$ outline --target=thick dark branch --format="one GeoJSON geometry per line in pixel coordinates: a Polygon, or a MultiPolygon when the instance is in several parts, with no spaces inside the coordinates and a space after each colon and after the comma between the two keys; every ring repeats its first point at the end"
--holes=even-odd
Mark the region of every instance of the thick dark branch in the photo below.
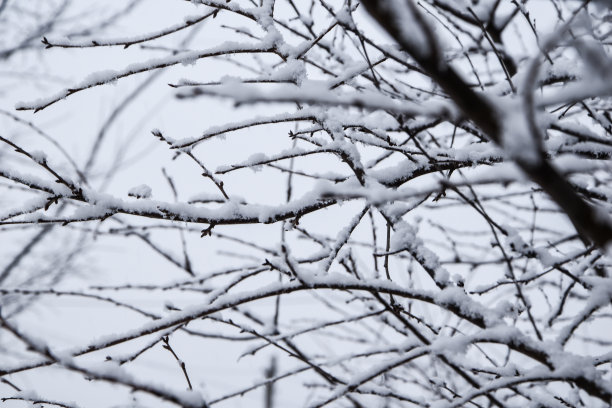
{"type": "MultiPolygon", "coordinates": [[[[492,100],[477,92],[468,85],[454,68],[437,56],[441,53],[423,50],[423,47],[415,47],[414,41],[408,39],[405,32],[405,22],[398,20],[396,6],[404,3],[382,0],[361,0],[369,13],[419,64],[427,73],[448,95],[462,111],[466,117],[477,125],[490,139],[503,146],[504,131],[503,114],[492,100]]],[[[535,152],[540,158],[536,161],[515,157],[516,162],[532,181],[538,184],[563,210],[584,239],[592,241],[601,248],[606,248],[612,241],[612,224],[608,216],[585,202],[572,188],[568,181],[545,159],[543,152],[535,152]]],[[[420,24],[416,30],[433,33],[425,24],[420,24]]],[[[410,12],[417,16],[419,11],[413,6],[410,12]]],[[[410,7],[410,2],[402,7],[410,7]]]]}

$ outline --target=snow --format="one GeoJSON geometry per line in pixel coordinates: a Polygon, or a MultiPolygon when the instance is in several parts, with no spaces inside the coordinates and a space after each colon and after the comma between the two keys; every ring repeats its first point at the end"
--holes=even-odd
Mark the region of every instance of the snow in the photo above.
{"type": "Polygon", "coordinates": [[[145,184],[141,184],[141,185],[136,186],[129,189],[128,194],[130,196],[137,198],[142,198],[147,199],[151,198],[152,194],[152,188],[145,184]]]}
{"type": "Polygon", "coordinates": [[[263,46],[260,44],[242,44],[234,42],[225,42],[215,47],[202,51],[188,51],[179,53],[168,57],[156,58],[143,62],[131,64],[121,70],[103,70],[88,75],[85,79],[69,88],[58,92],[45,98],[40,98],[30,102],[20,102],[15,105],[16,110],[31,110],[38,111],[66,98],[73,94],[93,87],[115,82],[122,78],[137,74],[167,67],[179,64],[190,64],[194,61],[214,56],[227,54],[269,52],[269,46],[263,46]]]}
{"type": "Polygon", "coordinates": [[[504,151],[509,158],[534,167],[539,163],[541,159],[537,139],[542,137],[539,131],[535,135],[528,124],[527,114],[523,108],[523,101],[512,101],[514,102],[502,105],[501,110],[503,128],[501,136],[501,145],[504,151]]]}
{"type": "Polygon", "coordinates": [[[28,152],[34,161],[40,164],[42,164],[46,163],[47,159],[47,155],[45,152],[38,150],[28,152]]]}
{"type": "MultiPolygon", "coordinates": [[[[166,30],[179,29],[206,15],[176,18],[159,31],[98,41],[98,47],[148,40],[147,36],[162,35],[169,47],[130,48],[139,63],[98,71],[47,98],[16,106],[37,111],[85,89],[112,83],[123,93],[121,78],[174,66],[187,76],[168,99],[159,114],[146,114],[136,129],[164,126],[164,159],[154,150],[148,158],[121,131],[151,102],[137,96],[108,135],[114,140],[101,148],[96,167],[83,182],[52,153],[26,132],[15,133],[29,150],[32,161],[8,148],[0,149],[0,217],[7,262],[17,264],[9,286],[0,287],[3,308],[15,299],[47,305],[44,294],[62,301],[60,293],[26,294],[24,287],[47,277],[74,288],[70,293],[111,307],[144,308],[136,321],[110,320],[88,341],[59,312],[45,315],[68,337],[60,348],[45,342],[54,336],[37,325],[41,340],[31,340],[35,348],[48,348],[64,371],[72,371],[183,406],[205,406],[203,384],[217,357],[261,350],[264,336],[281,347],[294,340],[305,357],[299,359],[271,347],[228,370],[242,373],[227,385],[216,379],[206,384],[217,398],[235,385],[237,396],[250,391],[239,376],[259,370],[271,355],[283,356],[278,375],[303,369],[304,385],[318,384],[311,362],[339,379],[337,385],[298,388],[298,376],[276,391],[303,402],[306,391],[320,403],[350,396],[366,407],[394,398],[432,406],[487,405],[486,393],[499,397],[510,407],[527,398],[534,404],[557,406],[556,396],[588,406],[610,389],[605,333],[612,290],[609,280],[610,250],[576,233],[562,210],[542,190],[547,185],[530,171],[546,160],[592,205],[597,227],[608,224],[612,201],[609,120],[610,73],[608,52],[597,41],[607,23],[590,8],[568,24],[576,38],[557,32],[558,45],[548,51],[555,64],[546,63],[536,39],[524,34],[527,24],[519,13],[503,32],[501,48],[518,63],[511,88],[466,7],[488,24],[501,24],[515,6],[493,1],[444,0],[422,3],[388,0],[400,32],[377,31],[362,6],[354,13],[345,5],[315,2],[312,15],[307,2],[295,2],[297,11],[280,2],[197,0],[183,6],[220,14],[192,38],[209,49],[172,53],[172,48],[189,50],[188,36],[165,37],[166,30]],[[117,358],[176,332],[176,359],[165,353],[167,361],[192,366],[195,392],[185,392],[141,374],[163,349],[154,347],[127,369],[115,363],[117,358]],[[439,88],[431,67],[453,71],[495,114],[490,119],[500,134],[482,135],[476,118],[462,111],[449,87],[439,88]],[[124,250],[90,254],[104,261],[93,276],[105,286],[83,287],[82,266],[100,266],[81,255],[91,246],[97,250],[111,247],[124,250]],[[175,265],[166,268],[122,238],[130,235],[151,238],[154,254],[170,258],[175,265]],[[108,150],[125,145],[125,153],[137,153],[130,171],[112,163],[108,150]],[[263,40],[232,32],[228,42],[214,30],[227,23],[263,40]],[[173,197],[159,172],[160,160],[178,158],[163,167],[176,185],[173,197]],[[209,370],[196,369],[193,350],[211,354],[209,370]],[[419,368],[419,395],[400,386],[419,368]],[[44,245],[20,256],[42,231],[51,231],[44,245]],[[462,44],[443,40],[442,23],[461,38],[462,44]],[[469,54],[484,86],[480,91],[466,58],[469,54]],[[453,371],[462,370],[480,386],[457,380],[453,371]],[[228,109],[215,98],[226,98],[242,108],[228,109]],[[434,58],[433,49],[440,60],[418,65],[417,57],[434,58]],[[515,397],[500,390],[517,387],[524,397],[515,397]],[[208,57],[212,68],[190,66],[208,57]],[[56,182],[54,170],[75,188],[56,182]],[[222,139],[238,130],[243,140],[222,139]],[[147,312],[151,299],[161,316],[147,312]],[[201,112],[214,112],[214,127],[201,112]],[[460,384],[455,397],[444,387],[460,384]],[[100,364],[105,348],[114,357],[100,364]],[[390,247],[387,252],[386,224],[390,224],[390,247]],[[527,44],[524,52],[514,48],[521,40],[527,44]],[[477,38],[455,29],[466,26],[477,38]],[[426,15],[441,12],[440,21],[426,15]],[[70,244],[83,245],[72,254],[70,244]]],[[[4,343],[10,363],[1,368],[9,373],[23,372],[24,384],[44,370],[25,371],[46,363],[46,356],[24,358],[4,343]]],[[[77,117],[72,113],[57,124],[58,141],[77,153],[92,146],[71,134],[77,117]]],[[[56,42],[56,46],[93,46],[89,35],[56,42]]],[[[88,111],[105,111],[86,99],[82,100],[88,111]]],[[[185,386],[179,366],[169,374],[185,386]]],[[[540,6],[525,3],[521,11],[532,12],[540,6]]],[[[70,311],[93,316],[97,309],[70,311]]],[[[86,119],[93,133],[99,121],[86,119]]],[[[35,123],[54,124],[47,115],[35,123]]],[[[152,87],[146,98],[161,96],[152,87]]]]}
{"type": "Polygon", "coordinates": [[[420,115],[431,116],[459,117],[458,112],[454,104],[441,102],[425,102],[419,104],[407,101],[399,102],[395,100],[371,91],[355,92],[334,92],[329,90],[326,81],[303,80],[299,88],[292,85],[280,85],[274,89],[262,88],[244,85],[220,85],[213,88],[209,87],[205,88],[201,87],[183,91],[179,91],[178,96],[184,98],[206,95],[231,98],[234,102],[239,104],[263,102],[290,102],[299,101],[303,103],[338,106],[353,106],[372,111],[387,110],[412,116],[420,115]]]}

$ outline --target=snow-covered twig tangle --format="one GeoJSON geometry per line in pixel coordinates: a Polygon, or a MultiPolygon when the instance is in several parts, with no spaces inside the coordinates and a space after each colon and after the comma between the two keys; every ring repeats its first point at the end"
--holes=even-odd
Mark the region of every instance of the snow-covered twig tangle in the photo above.
{"type": "MultiPolygon", "coordinates": [[[[29,118],[0,110],[0,118],[10,125],[0,135],[0,230],[16,248],[0,267],[0,326],[0,353],[11,357],[0,365],[0,387],[10,387],[5,403],[27,402],[72,407],[69,389],[64,400],[32,394],[20,387],[50,369],[109,385],[136,407],[167,403],[183,407],[233,406],[240,397],[248,406],[262,406],[509,407],[606,407],[612,404],[611,310],[612,300],[612,94],[611,59],[612,12],[605,2],[534,1],[350,0],[199,0],[182,3],[191,16],[129,36],[39,26],[45,53],[104,52],[104,47],[123,46],[143,59],[118,70],[100,71],[43,99],[16,104],[17,111],[80,109],[63,100],[79,92],[84,102],[90,89],[140,74],[168,70],[171,95],[141,122],[132,117],[131,104],[157,84],[155,74],[121,102],[101,130],[88,123],[98,136],[84,157],[29,118]],[[24,312],[54,300],[80,299],[106,311],[135,315],[129,330],[110,317],[101,323],[104,335],[59,346],[43,328],[36,333],[24,312]],[[95,272],[110,280],[69,279],[83,267],[89,247],[107,251],[95,272]],[[147,265],[135,272],[104,247],[108,242],[147,265]],[[124,139],[111,124],[121,116],[138,130],[124,139]],[[147,368],[150,360],[168,365],[161,375],[147,368]],[[211,368],[220,356],[232,356],[220,371],[211,368]],[[42,246],[55,237],[52,257],[42,246]],[[107,158],[109,137],[119,148],[107,158]],[[121,277],[109,278],[119,262],[121,277]],[[181,79],[169,68],[182,65],[181,79]]],[[[153,2],[138,0],[130,14],[153,2]]]]}

